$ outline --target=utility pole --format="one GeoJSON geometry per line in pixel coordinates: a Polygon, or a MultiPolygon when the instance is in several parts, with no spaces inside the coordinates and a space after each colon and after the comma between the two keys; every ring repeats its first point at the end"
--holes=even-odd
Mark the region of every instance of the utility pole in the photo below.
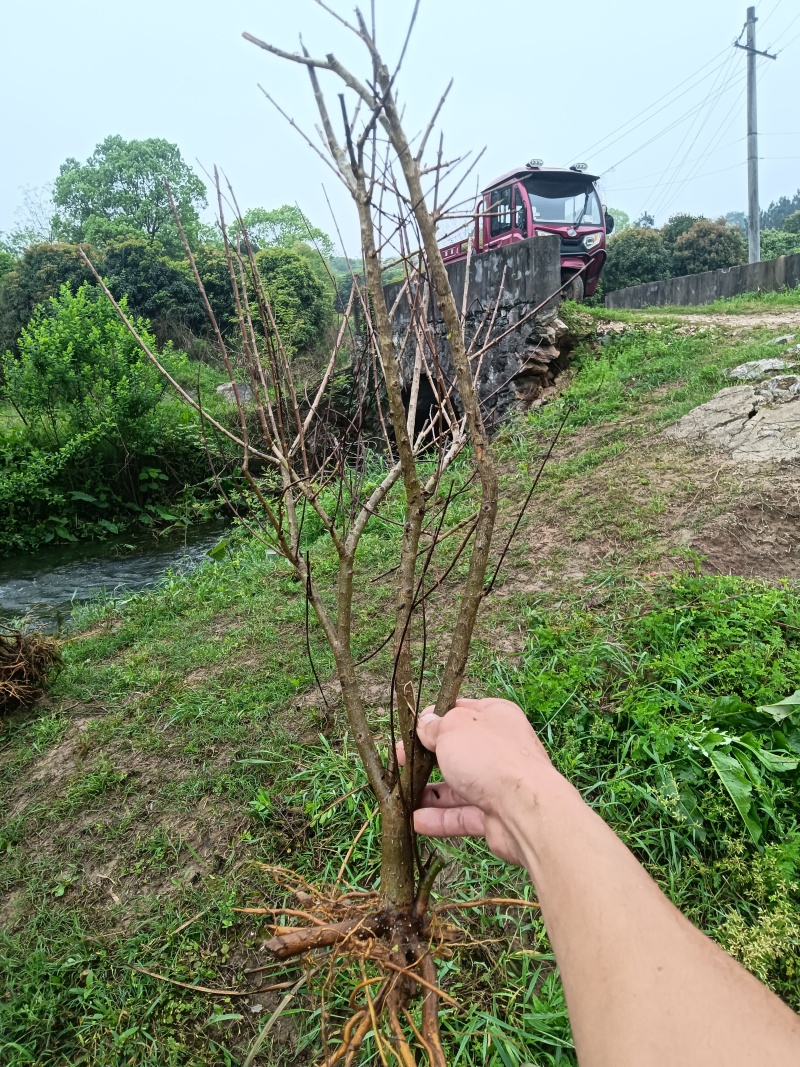
{"type": "Polygon", "coordinates": [[[750,263],[760,262],[760,212],[758,182],[757,87],[757,72],[756,68],[757,56],[773,59],[778,57],[756,49],[755,24],[757,20],[754,7],[748,7],[746,25],[746,45],[741,45],[738,40],[733,44],[747,52],[747,141],[748,185],[748,258],[750,263]]]}

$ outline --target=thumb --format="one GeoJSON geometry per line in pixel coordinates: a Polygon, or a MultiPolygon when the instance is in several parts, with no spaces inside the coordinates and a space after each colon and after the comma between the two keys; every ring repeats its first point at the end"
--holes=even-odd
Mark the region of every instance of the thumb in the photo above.
{"type": "Polygon", "coordinates": [[[429,706],[423,710],[418,719],[417,724],[417,734],[424,747],[431,751],[435,752],[439,732],[441,725],[441,718],[435,714],[433,706],[429,706]]]}

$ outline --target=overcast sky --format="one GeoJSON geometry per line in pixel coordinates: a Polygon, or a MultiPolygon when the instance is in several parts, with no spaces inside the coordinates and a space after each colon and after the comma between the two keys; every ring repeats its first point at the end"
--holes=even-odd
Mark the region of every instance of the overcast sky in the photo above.
{"type": "MultiPolygon", "coordinates": [[[[746,207],[744,53],[731,47],[745,20],[746,3],[732,0],[675,0],[661,5],[637,0],[577,0],[546,4],[536,0],[425,0],[399,84],[410,132],[422,127],[451,75],[456,81],[442,118],[447,156],[487,147],[477,171],[482,183],[534,156],[556,166],[579,160],[603,176],[601,188],[605,202],[635,215],[649,209],[659,223],[678,210],[714,216],[746,207]]],[[[0,15],[3,167],[0,172],[0,231],[12,229],[25,186],[39,187],[53,180],[66,157],[87,158],[97,143],[112,133],[131,138],[162,137],[175,142],[194,167],[219,165],[229,175],[243,207],[299,203],[317,226],[334,231],[322,187],[328,188],[349,251],[355,246],[352,208],[325,166],[269,105],[257,87],[260,82],[302,124],[313,130],[313,107],[306,73],[262,52],[241,38],[244,30],[294,50],[301,30],[312,55],[330,51],[359,64],[353,41],[311,0],[110,0],[2,0],[0,15]]],[[[777,61],[759,60],[761,206],[800,187],[800,0],[764,0],[758,6],[758,46],[780,52],[777,61]]],[[[379,43],[390,58],[396,56],[412,0],[376,0],[379,43]]],[[[328,0],[343,15],[352,12],[353,0],[328,0]]]]}

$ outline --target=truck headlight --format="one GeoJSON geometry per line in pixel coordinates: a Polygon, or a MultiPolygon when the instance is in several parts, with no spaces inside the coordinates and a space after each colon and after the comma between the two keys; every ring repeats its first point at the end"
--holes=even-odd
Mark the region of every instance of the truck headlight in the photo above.
{"type": "Polygon", "coordinates": [[[552,236],[554,231],[551,231],[536,229],[536,236],[552,236]]]}
{"type": "Polygon", "coordinates": [[[593,233],[585,236],[583,240],[584,247],[587,251],[597,247],[602,238],[602,233],[593,233]]]}

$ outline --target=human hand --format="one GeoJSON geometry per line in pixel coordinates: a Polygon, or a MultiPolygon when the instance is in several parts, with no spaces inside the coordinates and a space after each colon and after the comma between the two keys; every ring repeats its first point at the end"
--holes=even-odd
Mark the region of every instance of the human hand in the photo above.
{"type": "Polygon", "coordinates": [[[519,865],[524,864],[521,851],[509,828],[508,813],[515,804],[531,803],[536,782],[540,777],[556,773],[545,750],[520,707],[508,700],[490,698],[478,700],[459,698],[454,708],[441,717],[434,715],[432,707],[424,709],[418,720],[417,733],[423,745],[435,753],[446,782],[429,784],[424,789],[420,806],[413,814],[416,832],[432,837],[485,836],[491,851],[500,858],[519,865]]]}

